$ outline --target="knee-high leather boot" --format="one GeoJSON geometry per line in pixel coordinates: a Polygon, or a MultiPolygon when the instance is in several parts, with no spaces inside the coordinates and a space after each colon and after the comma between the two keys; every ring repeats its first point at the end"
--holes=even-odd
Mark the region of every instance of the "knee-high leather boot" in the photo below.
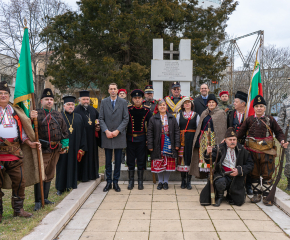
{"type": "Polygon", "coordinates": [[[185,172],[181,172],[181,189],[185,189],[186,187],[186,173],[185,172]]]}
{"type": "Polygon", "coordinates": [[[18,197],[12,196],[11,201],[12,207],[14,210],[14,215],[12,216],[17,217],[17,216],[22,217],[29,218],[34,214],[32,214],[28,212],[24,211],[23,206],[24,199],[22,199],[18,197]]]}
{"type": "Polygon", "coordinates": [[[219,207],[222,201],[224,196],[224,192],[222,191],[223,192],[218,192],[217,194],[217,198],[215,202],[215,204],[213,204],[213,206],[218,207],[219,207]]]}
{"type": "Polygon", "coordinates": [[[44,201],[46,205],[49,204],[54,204],[54,202],[49,201],[48,198],[49,193],[50,189],[51,182],[43,182],[44,192],[44,201]]]}
{"type": "Polygon", "coordinates": [[[191,176],[188,172],[186,173],[187,177],[187,189],[190,190],[192,189],[191,182],[192,174],[191,176]]]}
{"type": "Polygon", "coordinates": [[[144,170],[137,170],[138,178],[138,190],[143,190],[144,189],[143,182],[143,176],[144,170]]]}
{"type": "Polygon", "coordinates": [[[34,190],[35,202],[35,206],[34,211],[38,211],[41,207],[41,199],[40,184],[38,183],[34,185],[34,190]]]}
{"type": "Polygon", "coordinates": [[[128,177],[129,179],[128,190],[132,190],[134,187],[134,174],[135,170],[128,170],[128,177]]]}

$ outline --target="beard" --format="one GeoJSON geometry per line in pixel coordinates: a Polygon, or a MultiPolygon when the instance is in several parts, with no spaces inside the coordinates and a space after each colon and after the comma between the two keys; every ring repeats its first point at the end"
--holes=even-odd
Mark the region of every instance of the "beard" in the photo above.
{"type": "Polygon", "coordinates": [[[86,108],[90,105],[87,103],[83,103],[85,104],[82,104],[80,105],[86,108]]]}

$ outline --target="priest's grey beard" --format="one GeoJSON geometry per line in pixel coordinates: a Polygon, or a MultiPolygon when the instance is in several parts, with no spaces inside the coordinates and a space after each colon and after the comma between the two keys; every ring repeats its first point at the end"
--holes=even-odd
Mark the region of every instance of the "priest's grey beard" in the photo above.
{"type": "Polygon", "coordinates": [[[86,103],[80,105],[83,106],[85,108],[86,108],[90,105],[86,103]]]}

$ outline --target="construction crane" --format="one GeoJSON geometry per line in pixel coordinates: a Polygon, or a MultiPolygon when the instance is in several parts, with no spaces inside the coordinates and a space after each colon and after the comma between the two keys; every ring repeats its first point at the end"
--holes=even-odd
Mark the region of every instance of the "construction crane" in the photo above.
{"type": "MultiPolygon", "coordinates": [[[[229,45],[226,51],[225,50],[225,55],[229,57],[230,63],[230,89],[229,93],[230,97],[230,101],[232,101],[233,97],[233,76],[234,68],[235,54],[236,50],[238,54],[243,63],[243,70],[242,70],[240,75],[238,81],[242,80],[244,75],[246,72],[251,70],[250,67],[250,62],[252,61],[258,47],[262,47],[263,50],[264,42],[264,32],[265,31],[261,30],[255,32],[244,35],[233,39],[227,40],[221,43],[220,47],[225,44],[229,43],[229,45]],[[238,40],[251,36],[257,34],[257,37],[247,58],[244,57],[237,43],[238,40]]],[[[263,63],[263,59],[262,59],[261,63],[262,65],[263,63]]]]}

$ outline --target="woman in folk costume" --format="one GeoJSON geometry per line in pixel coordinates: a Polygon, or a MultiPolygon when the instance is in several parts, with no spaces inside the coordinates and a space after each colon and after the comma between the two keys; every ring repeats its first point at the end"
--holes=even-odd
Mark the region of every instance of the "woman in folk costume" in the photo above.
{"type": "MultiPolygon", "coordinates": [[[[184,97],[182,100],[183,102],[181,106],[181,111],[177,114],[176,119],[178,123],[180,130],[180,138],[181,146],[178,152],[178,162],[177,171],[181,172],[181,188],[183,189],[187,188],[188,190],[192,189],[191,182],[192,175],[188,174],[192,156],[192,146],[195,134],[199,121],[200,117],[194,110],[194,105],[190,97],[184,97]]],[[[193,157],[198,158],[198,149],[197,148],[193,157]]]]}
{"type": "Polygon", "coordinates": [[[159,190],[163,189],[166,190],[168,189],[168,184],[170,173],[171,172],[176,170],[176,166],[175,159],[178,155],[178,150],[180,147],[180,143],[179,128],[176,120],[174,116],[167,112],[167,107],[166,103],[163,99],[158,102],[156,107],[159,111],[151,117],[148,125],[147,136],[147,146],[151,154],[152,163],[151,164],[151,172],[157,173],[159,182],[157,188],[159,190]]]}
{"type": "Polygon", "coordinates": [[[208,141],[208,132],[209,126],[211,129],[211,146],[221,143],[224,138],[224,134],[227,129],[227,117],[225,111],[221,110],[218,106],[218,102],[214,94],[208,94],[207,109],[201,114],[199,123],[196,131],[195,136],[193,141],[192,150],[194,152],[196,143],[199,143],[199,159],[192,157],[189,174],[193,175],[198,178],[205,178],[210,170],[210,165],[205,162],[203,153],[207,149],[208,141]]]}

